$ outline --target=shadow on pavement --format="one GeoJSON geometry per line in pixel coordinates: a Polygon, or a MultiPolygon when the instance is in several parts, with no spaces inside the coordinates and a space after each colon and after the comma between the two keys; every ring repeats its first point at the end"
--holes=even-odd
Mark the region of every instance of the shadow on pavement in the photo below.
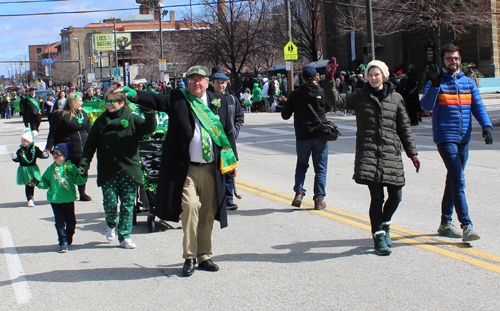
{"type": "MultiPolygon", "coordinates": [[[[54,282],[69,283],[93,281],[124,281],[145,279],[168,276],[177,276],[181,277],[181,269],[177,268],[156,268],[134,267],[119,267],[115,268],[103,268],[93,269],[71,270],[61,270],[49,271],[36,274],[26,275],[27,280],[30,282],[54,282]]],[[[0,287],[10,285],[12,284],[11,280],[0,282],[0,287]]]]}

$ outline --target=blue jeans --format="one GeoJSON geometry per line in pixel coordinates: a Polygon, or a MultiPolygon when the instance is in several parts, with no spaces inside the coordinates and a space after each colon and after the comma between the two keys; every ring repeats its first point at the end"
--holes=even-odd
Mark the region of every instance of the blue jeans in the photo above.
{"type": "Polygon", "coordinates": [[[297,164],[296,164],[294,192],[302,191],[305,195],[306,191],[304,188],[304,182],[307,170],[309,166],[309,158],[312,154],[313,165],[315,173],[314,186],[314,199],[318,198],[323,199],[326,194],[325,192],[328,157],[328,142],[320,139],[310,139],[312,140],[296,141],[297,164]]]}
{"type": "Polygon", "coordinates": [[[402,187],[389,185],[385,186],[379,183],[369,183],[368,187],[370,191],[371,199],[370,208],[369,212],[372,231],[374,233],[382,230],[382,223],[391,221],[393,215],[397,209],[399,204],[402,199],[402,187]],[[388,192],[388,200],[384,202],[384,187],[386,187],[388,192]]]}
{"type": "Polygon", "coordinates": [[[75,206],[73,201],[68,203],[51,203],[55,219],[55,224],[56,230],[58,235],[59,245],[67,245],[72,243],[74,233],[75,233],[76,222],[75,211],[75,206]]]}
{"type": "Polygon", "coordinates": [[[225,174],[226,194],[226,204],[229,205],[233,205],[234,203],[233,199],[234,185],[234,178],[232,174],[227,173],[225,174]]]}
{"type": "Polygon", "coordinates": [[[469,146],[468,143],[451,143],[443,142],[437,144],[437,148],[447,169],[446,183],[442,203],[442,212],[441,221],[444,223],[452,221],[452,215],[455,207],[459,221],[463,227],[472,223],[469,217],[468,206],[465,195],[465,180],[464,171],[468,157],[469,146]]]}

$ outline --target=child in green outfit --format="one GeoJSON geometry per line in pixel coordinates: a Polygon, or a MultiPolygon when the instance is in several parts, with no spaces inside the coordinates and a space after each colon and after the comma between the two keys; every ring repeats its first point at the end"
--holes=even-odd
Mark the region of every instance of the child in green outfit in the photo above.
{"type": "Polygon", "coordinates": [[[47,195],[47,199],[51,204],[55,219],[55,226],[57,231],[59,242],[59,253],[65,253],[68,251],[68,246],[72,244],[74,234],[76,225],[75,208],[74,202],[77,198],[75,185],[81,185],[86,183],[87,178],[79,174],[77,167],[68,160],[67,161],[74,146],[72,142],[57,144],[52,151],[54,163],[47,168],[42,177],[40,182],[37,186],[41,189],[48,189],[47,195]]]}

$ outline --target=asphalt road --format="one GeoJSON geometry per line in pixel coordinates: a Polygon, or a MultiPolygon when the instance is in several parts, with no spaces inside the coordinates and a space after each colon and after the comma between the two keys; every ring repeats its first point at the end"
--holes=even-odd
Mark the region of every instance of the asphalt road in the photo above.
{"type": "MultiPolygon", "coordinates": [[[[352,181],[354,155],[355,117],[331,113],[329,117],[339,124],[342,134],[338,141],[330,143],[326,202],[328,206],[324,211],[312,211],[313,167],[306,178],[306,199],[302,209],[291,208],[296,155],[292,120],[283,121],[278,113],[247,114],[238,143],[240,163],[237,187],[243,198],[237,201],[241,209],[229,212],[229,227],[221,230],[216,222],[213,236],[214,260],[222,268],[217,272],[196,271],[190,278],[181,278],[182,256],[182,231],[157,222],[155,233],[148,232],[145,214],[140,216],[132,234],[136,250],[121,249],[116,241],[107,244],[101,193],[95,182],[95,161],[91,169],[88,190],[93,202],[76,202],[77,228],[74,243],[68,254],[59,254],[52,211],[44,190],[35,190],[36,208],[26,208],[24,189],[14,183],[18,164],[11,161],[8,152],[17,150],[23,127],[20,117],[0,121],[0,247],[0,310],[326,310],[500,310],[500,241],[498,221],[498,192],[500,133],[494,128],[494,145],[484,145],[479,125],[475,121],[466,173],[466,190],[472,222],[482,239],[469,244],[436,235],[440,220],[440,206],[446,172],[432,139],[430,117],[413,129],[422,165],[420,173],[416,173],[409,159],[404,159],[407,183],[403,190],[403,201],[393,219],[392,234],[395,241],[392,256],[381,257],[374,254],[368,219],[369,189],[352,181]]],[[[497,95],[485,96],[485,102],[492,120],[500,119],[500,102],[497,95]]],[[[49,126],[44,121],[36,143],[43,149],[49,126]]],[[[51,164],[51,160],[38,160],[42,172],[51,164]]]]}

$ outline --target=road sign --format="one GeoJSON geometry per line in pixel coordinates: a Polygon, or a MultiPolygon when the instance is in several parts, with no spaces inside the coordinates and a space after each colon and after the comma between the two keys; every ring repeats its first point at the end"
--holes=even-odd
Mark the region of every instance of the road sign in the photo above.
{"type": "Polygon", "coordinates": [[[116,77],[120,77],[122,76],[121,69],[122,68],[114,68],[113,71],[113,76],[116,77]]]}
{"type": "Polygon", "coordinates": [[[159,69],[160,71],[164,71],[167,70],[166,59],[159,59],[159,69]]]}
{"type": "Polygon", "coordinates": [[[284,50],[284,60],[288,60],[286,61],[293,60],[298,60],[298,50],[296,45],[291,41],[290,41],[285,45],[284,50]]]}
{"type": "Polygon", "coordinates": [[[41,62],[42,64],[46,64],[55,63],[55,59],[42,59],[41,62]]]}

